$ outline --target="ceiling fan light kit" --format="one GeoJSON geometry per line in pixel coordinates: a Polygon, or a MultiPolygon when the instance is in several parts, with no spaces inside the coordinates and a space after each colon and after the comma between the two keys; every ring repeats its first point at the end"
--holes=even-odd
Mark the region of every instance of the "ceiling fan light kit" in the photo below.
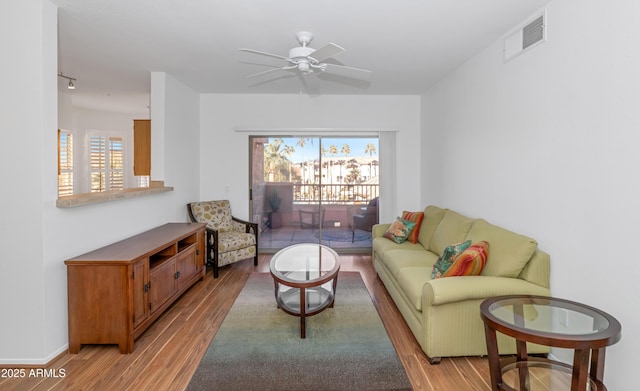
{"type": "Polygon", "coordinates": [[[241,51],[272,57],[287,61],[287,65],[248,75],[247,78],[250,78],[282,70],[296,70],[303,75],[308,75],[318,72],[334,73],[347,77],[365,80],[369,80],[371,76],[372,72],[367,70],[333,64],[323,63],[327,60],[345,52],[345,49],[333,43],[330,43],[318,49],[314,49],[308,46],[313,39],[313,33],[303,31],[296,34],[296,37],[300,45],[289,50],[288,57],[256,50],[243,48],[237,50],[241,51]]]}

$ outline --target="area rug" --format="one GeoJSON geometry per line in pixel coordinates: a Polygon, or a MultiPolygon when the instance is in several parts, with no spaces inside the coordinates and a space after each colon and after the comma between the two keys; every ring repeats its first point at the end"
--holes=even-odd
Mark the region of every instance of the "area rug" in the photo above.
{"type": "Polygon", "coordinates": [[[335,306],[307,319],[306,339],[300,338],[300,319],[276,309],[273,280],[269,273],[253,273],[227,315],[204,356],[186,390],[373,390],[411,390],[411,384],[379,317],[359,273],[353,272],[341,272],[338,277],[335,306]]]}
{"type": "MultiPolygon", "coordinates": [[[[326,241],[351,242],[352,240],[352,231],[340,230],[322,230],[322,239],[326,241]]],[[[353,241],[360,241],[367,240],[371,239],[371,233],[368,232],[356,231],[354,237],[353,241]]],[[[319,238],[320,234],[319,232],[316,232],[314,237],[319,238]]]]}

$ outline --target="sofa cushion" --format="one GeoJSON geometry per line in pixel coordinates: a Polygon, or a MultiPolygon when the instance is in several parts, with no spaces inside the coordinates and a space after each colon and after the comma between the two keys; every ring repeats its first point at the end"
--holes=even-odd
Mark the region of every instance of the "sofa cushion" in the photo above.
{"type": "Polygon", "coordinates": [[[426,283],[430,280],[429,275],[431,268],[427,267],[405,267],[399,270],[397,280],[401,290],[404,292],[412,306],[418,311],[422,311],[422,305],[423,289],[426,283]]]}
{"type": "Polygon", "coordinates": [[[410,242],[406,241],[401,244],[398,244],[383,237],[377,237],[373,239],[372,244],[373,252],[381,258],[387,251],[400,249],[405,250],[421,251],[426,252],[424,248],[420,243],[414,244],[410,242]]]}
{"type": "Polygon", "coordinates": [[[220,232],[218,238],[219,242],[218,245],[218,249],[219,253],[224,253],[233,251],[241,249],[252,246],[256,245],[256,236],[252,233],[239,232],[233,231],[227,232],[220,232]]]}
{"type": "Polygon", "coordinates": [[[491,246],[491,250],[487,259],[486,265],[481,274],[482,275],[516,278],[532,256],[537,247],[537,242],[533,239],[494,225],[489,223],[483,219],[477,219],[474,223],[466,238],[475,243],[484,240],[489,242],[491,246]]]}
{"type": "MultiPolygon", "coordinates": [[[[416,251],[409,249],[388,250],[381,258],[382,262],[396,279],[398,278],[398,274],[401,269],[407,267],[425,267],[431,270],[438,258],[436,254],[428,251],[416,251]]],[[[430,272],[421,278],[426,279],[430,272]]]]}
{"type": "Polygon", "coordinates": [[[429,249],[439,255],[441,255],[446,247],[454,243],[464,242],[471,227],[474,220],[451,210],[446,210],[442,219],[434,232],[428,247],[429,249]]]}
{"type": "Polygon", "coordinates": [[[471,241],[467,239],[467,241],[459,243],[452,244],[446,247],[441,256],[437,260],[432,269],[431,278],[433,279],[442,277],[447,270],[459,255],[467,248],[471,245],[471,241]]]}
{"type": "Polygon", "coordinates": [[[423,221],[424,217],[424,212],[420,211],[421,212],[415,212],[403,211],[402,215],[402,219],[416,223],[407,239],[409,241],[412,243],[417,243],[422,221],[423,221]]]}
{"type": "Polygon", "coordinates": [[[489,242],[484,241],[473,244],[465,250],[458,256],[450,267],[446,271],[442,277],[463,276],[479,275],[485,266],[489,251],[489,242]]]}
{"type": "Polygon", "coordinates": [[[433,234],[444,215],[445,209],[440,208],[436,206],[427,206],[424,211],[424,218],[422,223],[421,228],[418,234],[418,241],[427,249],[429,248],[429,244],[432,239],[433,234]]]}
{"type": "Polygon", "coordinates": [[[391,224],[383,236],[397,243],[402,243],[407,240],[416,223],[397,217],[395,221],[391,224]]]}

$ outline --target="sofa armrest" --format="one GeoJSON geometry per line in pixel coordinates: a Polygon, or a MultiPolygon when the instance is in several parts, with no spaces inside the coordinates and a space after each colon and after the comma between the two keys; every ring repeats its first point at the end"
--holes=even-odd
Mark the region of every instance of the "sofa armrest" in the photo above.
{"type": "Polygon", "coordinates": [[[540,286],[518,278],[514,278],[487,276],[465,276],[461,277],[446,277],[428,281],[423,288],[423,306],[434,306],[463,301],[483,299],[504,295],[513,295],[517,294],[532,295],[550,296],[550,290],[540,286]]]}
{"type": "Polygon", "coordinates": [[[372,228],[372,238],[381,237],[382,237],[387,230],[390,226],[392,224],[388,223],[383,223],[379,224],[375,224],[372,228]]]}

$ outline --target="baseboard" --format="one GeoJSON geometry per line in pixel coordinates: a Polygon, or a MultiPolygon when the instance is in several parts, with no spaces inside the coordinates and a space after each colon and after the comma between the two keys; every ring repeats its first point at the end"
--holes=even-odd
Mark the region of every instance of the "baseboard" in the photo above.
{"type": "Polygon", "coordinates": [[[18,367],[23,368],[40,367],[46,367],[62,356],[68,353],[68,343],[63,346],[50,355],[42,359],[0,359],[0,366],[5,368],[9,367],[13,368],[18,367]]]}

